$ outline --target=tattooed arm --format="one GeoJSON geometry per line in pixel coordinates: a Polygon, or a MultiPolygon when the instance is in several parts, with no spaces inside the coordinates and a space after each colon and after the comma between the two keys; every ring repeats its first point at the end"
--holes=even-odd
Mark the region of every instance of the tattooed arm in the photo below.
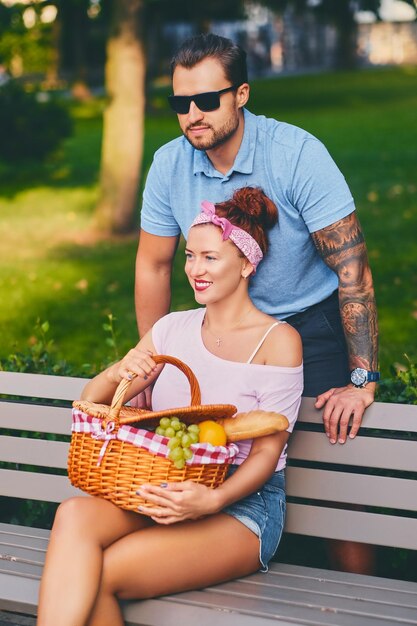
{"type": "MultiPolygon", "coordinates": [[[[354,212],[324,229],[312,233],[313,240],[320,255],[327,265],[339,276],[339,302],[341,317],[348,348],[350,370],[359,367],[373,371],[377,370],[378,360],[378,338],[377,315],[371,271],[369,266],[365,242],[358,219],[354,212]]],[[[365,388],[356,388],[352,385],[336,389],[332,389],[317,397],[316,408],[325,407],[323,415],[324,426],[331,443],[345,443],[349,420],[353,414],[353,421],[349,435],[352,439],[358,432],[365,409],[374,401],[375,383],[368,383],[365,388]]]]}

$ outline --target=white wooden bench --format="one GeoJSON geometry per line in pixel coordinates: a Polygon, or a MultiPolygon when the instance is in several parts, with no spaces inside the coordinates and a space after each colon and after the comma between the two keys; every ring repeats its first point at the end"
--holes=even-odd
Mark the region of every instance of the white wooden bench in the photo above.
{"type": "MultiPolygon", "coordinates": [[[[297,429],[292,438],[289,455],[291,464],[287,471],[288,513],[286,533],[346,540],[417,550],[417,406],[375,404],[368,410],[359,437],[342,445],[331,446],[322,431],[321,418],[310,399],[304,399],[297,429]]],[[[268,574],[260,573],[222,585],[148,601],[125,603],[124,610],[126,624],[148,626],[209,625],[240,626],[314,624],[349,626],[386,626],[402,624],[417,624],[417,583],[365,576],[277,563],[273,563],[268,574]]],[[[12,396],[0,402],[0,496],[58,502],[76,493],[65,476],[50,472],[65,468],[68,444],[64,442],[30,438],[32,432],[68,434],[70,426],[70,409],[41,404],[57,398],[62,401],[77,398],[85,381],[81,379],[0,372],[0,393],[12,396]]],[[[49,534],[46,530],[0,523],[0,610],[36,615],[38,588],[49,534]]]]}

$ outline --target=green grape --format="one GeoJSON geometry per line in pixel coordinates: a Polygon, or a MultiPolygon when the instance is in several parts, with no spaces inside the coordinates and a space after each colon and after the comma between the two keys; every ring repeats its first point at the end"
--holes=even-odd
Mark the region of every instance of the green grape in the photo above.
{"type": "Polygon", "coordinates": [[[193,452],[189,449],[191,448],[185,448],[183,451],[185,461],[186,460],[188,460],[192,458],[193,456],[193,452]]]}
{"type": "Polygon", "coordinates": [[[181,430],[181,426],[179,421],[174,419],[171,422],[171,428],[175,431],[179,431],[181,430]]]}
{"type": "Polygon", "coordinates": [[[193,432],[198,434],[200,429],[199,430],[199,426],[196,424],[192,424],[188,426],[188,429],[189,433],[193,432]]]}
{"type": "Polygon", "coordinates": [[[180,446],[180,440],[176,437],[174,437],[169,440],[168,444],[167,444],[169,449],[172,450],[180,446]]]}
{"type": "Polygon", "coordinates": [[[177,447],[173,449],[172,449],[169,456],[174,461],[176,461],[184,458],[184,452],[182,448],[181,447],[177,447]]]}
{"type": "Polygon", "coordinates": [[[160,426],[165,429],[169,427],[170,425],[170,419],[166,417],[160,419],[160,426]]]}
{"type": "Polygon", "coordinates": [[[155,433],[162,436],[165,436],[165,429],[160,426],[156,428],[155,433]]]}
{"type": "Polygon", "coordinates": [[[180,430],[175,433],[175,437],[179,439],[181,442],[182,437],[184,433],[184,431],[180,430]]]}
{"type": "Polygon", "coordinates": [[[181,444],[183,448],[187,448],[191,445],[192,441],[190,434],[185,434],[182,436],[181,443],[181,444]]]}
{"type": "Polygon", "coordinates": [[[170,425],[165,431],[165,436],[169,438],[171,438],[175,436],[175,431],[170,425]]]}
{"type": "Polygon", "coordinates": [[[187,426],[184,422],[180,422],[180,426],[182,431],[185,431],[187,427],[187,426]]]}
{"type": "Polygon", "coordinates": [[[174,461],[174,464],[177,469],[183,469],[185,465],[185,463],[184,459],[181,459],[174,461]]]}
{"type": "Polygon", "coordinates": [[[188,434],[191,440],[191,444],[198,443],[199,439],[199,435],[195,432],[189,432],[188,434]]]}

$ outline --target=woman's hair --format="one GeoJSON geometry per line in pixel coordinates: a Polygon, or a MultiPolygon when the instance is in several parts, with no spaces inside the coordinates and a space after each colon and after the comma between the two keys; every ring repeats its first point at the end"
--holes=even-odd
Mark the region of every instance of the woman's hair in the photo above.
{"type": "Polygon", "coordinates": [[[226,77],[232,85],[237,86],[248,82],[248,78],[246,58],[246,52],[239,46],[229,39],[209,33],[195,36],[185,41],[177,51],[171,61],[171,75],[172,77],[177,66],[181,66],[188,69],[192,68],[204,59],[211,57],[218,61],[221,65],[224,71],[226,77]]]}
{"type": "Polygon", "coordinates": [[[264,255],[268,252],[269,243],[267,231],[271,229],[278,221],[278,210],[273,201],[266,196],[262,189],[255,187],[243,187],[235,191],[231,199],[220,203],[215,203],[216,213],[219,217],[225,217],[234,225],[248,232],[255,240],[259,245],[264,255]]]}

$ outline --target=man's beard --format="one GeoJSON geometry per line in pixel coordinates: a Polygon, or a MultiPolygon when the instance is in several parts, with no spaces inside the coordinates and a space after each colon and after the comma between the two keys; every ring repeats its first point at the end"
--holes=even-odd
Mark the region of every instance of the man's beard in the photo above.
{"type": "MultiPolygon", "coordinates": [[[[203,151],[208,151],[218,147],[226,142],[234,135],[238,128],[239,124],[239,119],[237,115],[236,117],[232,118],[227,122],[218,130],[214,130],[212,126],[206,125],[206,127],[212,130],[212,134],[210,138],[191,138],[187,135],[187,131],[194,126],[193,125],[189,125],[184,133],[184,136],[195,149],[203,151]]],[[[195,126],[199,126],[197,123],[195,126]]]]}

